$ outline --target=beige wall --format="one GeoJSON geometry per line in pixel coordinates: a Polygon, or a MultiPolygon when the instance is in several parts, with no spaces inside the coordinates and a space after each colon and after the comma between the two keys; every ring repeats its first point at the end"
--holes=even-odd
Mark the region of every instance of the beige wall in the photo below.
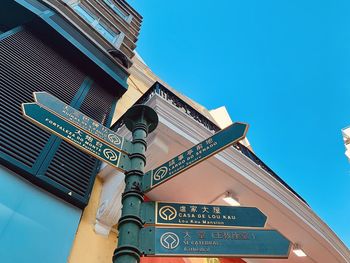
{"type": "MultiPolygon", "coordinates": [[[[116,106],[116,108],[112,121],[112,123],[116,122],[126,111],[128,109],[148,90],[151,86],[142,81],[141,79],[135,76],[131,75],[128,79],[128,90],[124,93],[122,97],[118,102],[116,106]]],[[[148,75],[146,71],[142,70],[142,73],[146,74],[145,76],[147,76],[152,84],[156,81],[153,77],[153,76],[148,75]]]]}
{"type": "Polygon", "coordinates": [[[116,246],[117,239],[117,235],[112,231],[108,238],[98,235],[94,231],[94,226],[102,185],[102,183],[98,177],[97,177],[95,181],[93,189],[90,200],[88,205],[84,210],[74,242],[68,262],[71,263],[111,263],[113,252],[116,246]]]}

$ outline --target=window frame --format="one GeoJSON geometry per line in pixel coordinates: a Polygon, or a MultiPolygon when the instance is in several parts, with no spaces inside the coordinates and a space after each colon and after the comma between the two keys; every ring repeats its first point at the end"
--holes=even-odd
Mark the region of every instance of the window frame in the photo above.
{"type": "Polygon", "coordinates": [[[123,10],[112,0],[102,0],[112,11],[128,23],[130,24],[133,18],[133,16],[129,13],[127,13],[123,10]]]}
{"type": "Polygon", "coordinates": [[[88,24],[101,36],[109,43],[115,47],[115,48],[119,48],[120,46],[120,40],[123,36],[122,32],[118,32],[115,30],[110,26],[102,18],[97,15],[89,8],[80,1],[78,1],[73,3],[69,5],[75,13],[88,24]],[[77,6],[93,18],[94,18],[94,21],[90,21],[88,20],[74,8],[78,7],[77,6]],[[114,35],[113,39],[106,37],[107,34],[112,36],[114,35]],[[101,27],[107,33],[106,35],[102,32],[101,27]]]}

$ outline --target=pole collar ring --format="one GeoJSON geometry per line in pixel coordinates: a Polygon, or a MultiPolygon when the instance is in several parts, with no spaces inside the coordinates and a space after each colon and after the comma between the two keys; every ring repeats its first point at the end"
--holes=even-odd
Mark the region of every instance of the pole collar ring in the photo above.
{"type": "Polygon", "coordinates": [[[134,175],[143,176],[144,174],[142,171],[138,170],[130,170],[126,172],[125,173],[126,176],[134,175]]]}
{"type": "Polygon", "coordinates": [[[142,139],[133,139],[132,144],[140,143],[144,145],[145,148],[145,152],[147,149],[147,144],[146,140],[142,139]]]}
{"type": "Polygon", "coordinates": [[[141,229],[144,225],[142,220],[139,216],[133,215],[125,215],[121,217],[118,222],[118,229],[122,224],[127,223],[136,223],[141,229]]]}
{"type": "Polygon", "coordinates": [[[144,154],[138,153],[133,153],[129,154],[129,157],[130,159],[135,158],[139,158],[143,160],[145,165],[146,165],[146,158],[144,154]]]}
{"type": "Polygon", "coordinates": [[[132,130],[132,132],[133,134],[136,130],[141,129],[145,131],[147,137],[148,133],[148,128],[146,124],[140,123],[136,123],[138,124],[135,124],[132,130]]]}
{"type": "Polygon", "coordinates": [[[131,246],[121,246],[117,248],[116,248],[114,252],[113,259],[113,263],[117,257],[123,255],[129,255],[133,256],[139,261],[142,254],[142,253],[137,247],[131,246]]]}
{"type": "Polygon", "coordinates": [[[125,199],[125,198],[130,197],[136,197],[143,202],[144,200],[144,196],[142,191],[140,190],[138,190],[134,189],[136,190],[131,190],[127,191],[122,194],[122,201],[126,200],[125,199]]]}

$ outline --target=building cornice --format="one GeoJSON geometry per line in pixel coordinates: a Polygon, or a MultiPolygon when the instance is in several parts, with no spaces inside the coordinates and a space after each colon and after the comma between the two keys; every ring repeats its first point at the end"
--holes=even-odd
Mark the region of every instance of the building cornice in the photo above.
{"type": "MultiPolygon", "coordinates": [[[[202,125],[205,129],[209,131],[211,135],[220,130],[219,126],[210,120],[179,97],[157,81],[152,86],[139,100],[137,100],[135,104],[146,104],[155,96],[157,96],[165,101],[170,105],[175,108],[179,111],[185,114],[198,124],[202,125]]],[[[233,146],[246,156],[267,172],[281,183],[290,191],[301,200],[306,204],[308,203],[286,183],[282,179],[248,148],[241,143],[237,143],[233,146]]],[[[117,122],[112,125],[113,130],[117,131],[124,125],[122,116],[117,122]]],[[[158,107],[159,111],[166,115],[166,113],[162,107],[158,107]]],[[[174,115],[168,115],[164,121],[167,121],[167,118],[174,119],[174,115]]],[[[160,119],[162,116],[160,114],[160,119]]],[[[203,139],[207,137],[203,137],[203,139]]]]}

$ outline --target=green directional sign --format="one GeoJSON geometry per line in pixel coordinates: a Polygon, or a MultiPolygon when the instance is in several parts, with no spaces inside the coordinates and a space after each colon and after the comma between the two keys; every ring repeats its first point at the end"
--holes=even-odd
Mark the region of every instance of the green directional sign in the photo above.
{"type": "Polygon", "coordinates": [[[150,171],[145,174],[143,180],[143,191],[147,192],[184,171],[193,166],[205,160],[220,151],[228,147],[234,143],[244,138],[248,129],[248,124],[236,122],[212,136],[189,149],[167,162],[153,170],[150,171]]]}
{"type": "Polygon", "coordinates": [[[156,202],[144,202],[142,206],[141,214],[144,222],[147,224],[181,226],[195,226],[200,227],[204,226],[211,227],[264,227],[266,222],[267,218],[260,210],[254,207],[238,207],[214,205],[194,204],[156,202]]]}
{"type": "Polygon", "coordinates": [[[253,229],[213,229],[179,228],[169,228],[147,227],[141,230],[140,241],[142,251],[147,256],[151,256],[192,257],[233,257],[256,258],[288,258],[291,246],[291,242],[275,230],[253,229]]]}
{"type": "Polygon", "coordinates": [[[126,153],[130,153],[132,146],[131,142],[122,137],[118,135],[113,131],[104,126],[98,122],[90,118],[79,111],[68,105],[52,95],[46,92],[34,92],[34,97],[37,102],[60,117],[66,120],[75,126],[89,133],[94,137],[113,147],[113,148],[126,153]]]}
{"type": "Polygon", "coordinates": [[[22,108],[24,117],[33,123],[60,137],[64,140],[91,155],[105,162],[122,171],[130,170],[130,158],[125,154],[112,148],[104,142],[93,137],[89,134],[57,116],[46,109],[35,103],[23,103],[22,108]]]}

